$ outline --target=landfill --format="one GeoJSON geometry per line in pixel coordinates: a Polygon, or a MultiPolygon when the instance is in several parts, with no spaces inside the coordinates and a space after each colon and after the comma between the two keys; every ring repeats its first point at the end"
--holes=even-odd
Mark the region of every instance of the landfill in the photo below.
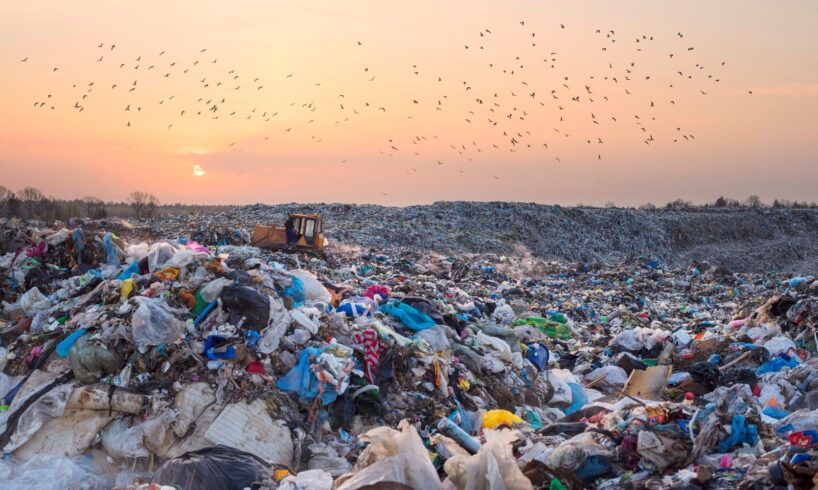
{"type": "Polygon", "coordinates": [[[815,276],[785,272],[737,272],[700,260],[680,266],[649,254],[616,262],[550,261],[512,253],[442,253],[418,247],[354,246],[336,240],[323,256],[263,250],[249,245],[250,223],[167,218],[153,223],[79,220],[52,224],[0,219],[0,447],[2,488],[150,489],[191,488],[318,490],[395,489],[500,490],[601,488],[813,488],[818,482],[818,284],[815,276]]]}

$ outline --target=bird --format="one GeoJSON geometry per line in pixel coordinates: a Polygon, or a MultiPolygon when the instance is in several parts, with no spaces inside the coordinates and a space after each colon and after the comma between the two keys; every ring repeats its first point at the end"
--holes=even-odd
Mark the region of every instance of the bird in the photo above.
{"type": "Polygon", "coordinates": [[[27,57],[22,59],[21,58],[20,62],[27,62],[29,58],[27,57]]]}

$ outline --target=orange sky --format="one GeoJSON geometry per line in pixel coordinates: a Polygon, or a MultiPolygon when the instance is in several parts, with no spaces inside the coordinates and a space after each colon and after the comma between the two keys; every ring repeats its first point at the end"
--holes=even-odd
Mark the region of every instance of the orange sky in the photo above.
{"type": "Polygon", "coordinates": [[[402,205],[454,199],[531,201],[565,204],[666,202],[679,197],[702,202],[723,194],[739,198],[755,193],[766,199],[818,200],[818,29],[818,1],[775,2],[736,0],[676,2],[634,1],[403,2],[394,1],[270,2],[108,2],[83,0],[71,2],[5,2],[0,27],[0,184],[15,190],[29,184],[59,198],[89,195],[120,201],[135,188],[155,193],[164,202],[233,203],[266,202],[367,202],[402,205]],[[195,164],[206,174],[193,176],[195,164]]]}

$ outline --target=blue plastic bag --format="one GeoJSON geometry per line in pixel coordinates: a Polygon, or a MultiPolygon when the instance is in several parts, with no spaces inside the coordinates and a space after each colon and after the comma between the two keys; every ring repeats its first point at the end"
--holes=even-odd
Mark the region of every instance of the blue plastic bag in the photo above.
{"type": "Polygon", "coordinates": [[[56,348],[56,351],[59,356],[64,358],[68,356],[71,348],[74,344],[78,338],[85,334],[88,331],[84,328],[81,328],[73,332],[60,342],[56,348]]]}
{"type": "Polygon", "coordinates": [[[293,307],[297,307],[302,306],[306,299],[306,295],[303,282],[301,279],[296,276],[291,276],[292,284],[287,288],[283,291],[283,295],[292,299],[293,307]]]}
{"type": "MultiPolygon", "coordinates": [[[[325,351],[327,347],[316,348],[314,347],[307,347],[300,353],[298,364],[276,382],[277,387],[281,390],[290,393],[295,393],[301,398],[307,400],[315,399],[318,395],[318,380],[314,373],[310,370],[310,357],[317,357],[325,351]]],[[[338,395],[333,386],[326,386],[325,391],[320,399],[323,405],[328,405],[336,400],[338,395]]]]}
{"type": "Polygon", "coordinates": [[[380,307],[379,311],[387,314],[399,320],[408,328],[414,331],[421,331],[435,326],[436,322],[430,317],[424,313],[409,305],[404,303],[393,304],[389,303],[380,307]]]}
{"type": "Polygon", "coordinates": [[[135,261],[126,268],[117,278],[117,280],[123,281],[131,278],[132,274],[139,274],[140,269],[139,268],[139,261],[135,261]]]}
{"type": "Polygon", "coordinates": [[[567,384],[571,390],[572,396],[572,403],[564,412],[567,416],[581,409],[588,404],[589,400],[586,392],[582,385],[572,382],[568,382],[567,384]]]}
{"type": "Polygon", "coordinates": [[[106,252],[108,265],[119,266],[120,262],[117,250],[115,245],[113,242],[113,237],[112,233],[108,232],[103,236],[103,242],[106,252]]]}
{"type": "Polygon", "coordinates": [[[528,344],[528,350],[526,358],[541,372],[545,369],[549,360],[550,356],[548,349],[543,345],[539,343],[528,344]]]}
{"type": "Polygon", "coordinates": [[[225,348],[216,348],[216,342],[225,340],[225,338],[219,336],[211,335],[206,338],[204,349],[204,353],[210,360],[227,359],[232,359],[236,357],[235,348],[231,345],[229,345],[225,348]]]}
{"type": "Polygon", "coordinates": [[[745,418],[741,415],[734,415],[731,424],[731,433],[723,440],[718,445],[716,450],[720,453],[726,453],[731,451],[738,445],[746,443],[750,446],[755,446],[759,439],[757,426],[753,424],[745,425],[745,418]]]}
{"type": "Polygon", "coordinates": [[[82,251],[86,242],[86,238],[84,233],[81,228],[76,228],[73,232],[73,239],[76,245],[77,251],[77,263],[82,265],[82,251]]]}
{"type": "Polygon", "coordinates": [[[779,407],[768,406],[763,409],[762,413],[767,416],[775,419],[780,420],[790,415],[790,412],[779,407]]]}
{"type": "Polygon", "coordinates": [[[798,366],[799,362],[795,356],[790,357],[782,353],[761,365],[756,371],[756,375],[760,375],[771,372],[779,372],[785,367],[793,368],[798,366]]]}

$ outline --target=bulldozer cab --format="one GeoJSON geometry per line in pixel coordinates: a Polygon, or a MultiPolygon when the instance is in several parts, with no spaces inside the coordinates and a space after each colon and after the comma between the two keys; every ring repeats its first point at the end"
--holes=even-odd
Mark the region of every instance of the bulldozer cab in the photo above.
{"type": "Polygon", "coordinates": [[[285,250],[291,249],[317,253],[322,253],[324,248],[328,243],[323,233],[323,220],[320,214],[290,214],[284,226],[280,227],[275,225],[270,226],[258,225],[254,227],[251,245],[263,248],[285,250]]]}
{"type": "Polygon", "coordinates": [[[289,218],[293,220],[293,230],[297,236],[303,237],[305,243],[311,246],[315,244],[315,240],[318,235],[322,233],[322,218],[318,215],[290,215],[289,218]]]}

